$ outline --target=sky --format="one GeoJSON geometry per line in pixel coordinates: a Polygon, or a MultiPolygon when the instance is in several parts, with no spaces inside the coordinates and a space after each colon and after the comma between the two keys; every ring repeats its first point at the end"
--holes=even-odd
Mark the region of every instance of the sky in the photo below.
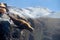
{"type": "Polygon", "coordinates": [[[60,11],[60,0],[0,0],[0,2],[2,2],[6,3],[11,6],[16,6],[14,7],[21,8],[32,7],[36,7],[40,6],[41,7],[48,8],[53,11],[60,11]]]}

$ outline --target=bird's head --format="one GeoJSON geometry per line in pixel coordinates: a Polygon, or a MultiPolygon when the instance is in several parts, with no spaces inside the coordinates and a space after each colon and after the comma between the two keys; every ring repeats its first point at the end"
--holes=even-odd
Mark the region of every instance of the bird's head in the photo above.
{"type": "Polygon", "coordinates": [[[0,13],[5,13],[6,11],[6,7],[5,3],[0,3],[0,13]]]}

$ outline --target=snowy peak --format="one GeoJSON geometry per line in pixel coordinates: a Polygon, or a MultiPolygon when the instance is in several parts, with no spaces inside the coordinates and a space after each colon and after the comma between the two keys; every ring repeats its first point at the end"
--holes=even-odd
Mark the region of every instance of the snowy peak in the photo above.
{"type": "Polygon", "coordinates": [[[47,8],[38,7],[34,7],[22,8],[10,7],[9,8],[10,12],[15,13],[13,14],[17,14],[21,17],[32,18],[37,18],[49,15],[53,12],[47,8]]]}
{"type": "Polygon", "coordinates": [[[26,13],[27,13],[28,10],[30,14],[33,15],[35,16],[33,17],[37,17],[44,16],[50,14],[51,10],[47,9],[49,8],[44,8],[36,7],[32,8],[34,7],[30,7],[25,9],[26,13]],[[27,10],[27,11],[26,12],[26,10],[27,10]]]}

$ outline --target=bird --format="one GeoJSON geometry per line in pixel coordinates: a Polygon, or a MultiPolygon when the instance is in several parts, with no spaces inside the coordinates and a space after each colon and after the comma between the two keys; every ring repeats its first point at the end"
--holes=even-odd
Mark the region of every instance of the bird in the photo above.
{"type": "Polygon", "coordinates": [[[13,21],[15,25],[17,25],[16,29],[17,28],[19,28],[21,30],[26,29],[30,31],[30,32],[34,31],[34,28],[28,23],[30,22],[28,22],[22,18],[23,19],[19,19],[17,18],[18,14],[15,18],[15,16],[13,16],[17,14],[12,15],[9,14],[8,16],[11,17],[9,18],[13,20],[11,21],[13,21]]]}

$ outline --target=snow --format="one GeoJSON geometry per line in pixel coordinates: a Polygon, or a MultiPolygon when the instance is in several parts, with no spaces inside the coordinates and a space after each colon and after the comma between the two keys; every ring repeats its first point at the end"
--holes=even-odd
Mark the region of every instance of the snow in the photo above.
{"type": "Polygon", "coordinates": [[[56,17],[56,13],[55,13],[47,8],[39,7],[32,7],[22,8],[10,7],[9,10],[11,12],[14,14],[16,14],[20,16],[20,17],[33,18],[37,18],[46,16],[49,17],[56,17]],[[53,14],[54,14],[54,15],[53,16],[53,14]]]}

